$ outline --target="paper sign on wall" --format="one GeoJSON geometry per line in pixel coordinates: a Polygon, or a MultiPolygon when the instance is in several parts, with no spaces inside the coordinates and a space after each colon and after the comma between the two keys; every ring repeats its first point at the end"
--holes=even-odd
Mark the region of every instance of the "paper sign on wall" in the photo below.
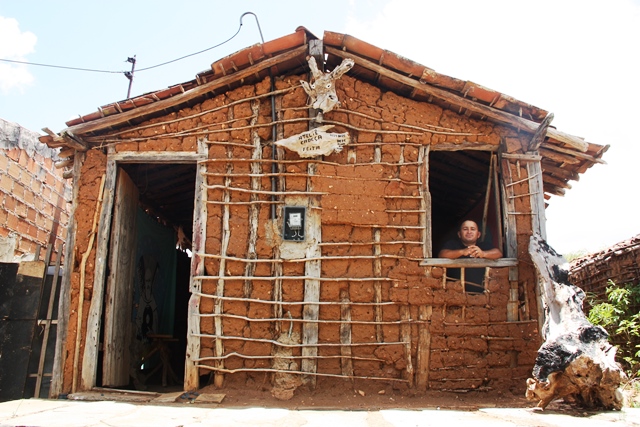
{"type": "Polygon", "coordinates": [[[282,140],[275,141],[275,145],[283,147],[296,152],[302,157],[312,157],[330,154],[334,152],[340,152],[344,146],[350,142],[350,137],[349,133],[330,133],[326,131],[335,125],[325,125],[282,140]]]}

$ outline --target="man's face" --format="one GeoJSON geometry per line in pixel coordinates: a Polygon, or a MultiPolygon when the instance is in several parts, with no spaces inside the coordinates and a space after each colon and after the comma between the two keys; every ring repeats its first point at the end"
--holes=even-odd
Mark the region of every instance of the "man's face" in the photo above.
{"type": "Polygon", "coordinates": [[[463,243],[468,246],[476,243],[480,236],[480,232],[476,223],[472,221],[465,221],[462,225],[458,234],[459,237],[463,243]]]}

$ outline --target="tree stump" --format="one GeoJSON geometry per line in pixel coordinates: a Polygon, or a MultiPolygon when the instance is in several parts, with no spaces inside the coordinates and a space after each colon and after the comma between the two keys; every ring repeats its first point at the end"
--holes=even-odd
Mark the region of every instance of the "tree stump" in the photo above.
{"type": "Polygon", "coordinates": [[[617,348],[608,343],[608,334],[602,327],[591,324],[584,314],[582,306],[585,295],[582,290],[568,281],[568,272],[565,259],[557,253],[537,234],[530,239],[529,252],[540,276],[540,288],[545,314],[545,322],[542,332],[542,337],[545,341],[539,349],[533,372],[533,378],[527,379],[526,399],[538,401],[537,407],[544,409],[552,400],[561,399],[585,408],[621,409],[623,402],[623,395],[619,388],[621,381],[626,377],[621,367],[615,360],[617,348]]]}

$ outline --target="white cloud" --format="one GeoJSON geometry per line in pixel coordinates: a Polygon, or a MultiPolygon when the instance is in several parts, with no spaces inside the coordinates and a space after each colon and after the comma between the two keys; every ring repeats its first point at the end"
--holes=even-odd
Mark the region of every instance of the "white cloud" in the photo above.
{"type": "MultiPolygon", "coordinates": [[[[0,16],[0,40],[4,41],[0,45],[0,58],[18,61],[26,61],[26,55],[33,53],[37,38],[32,32],[20,32],[18,21],[12,18],[8,18],[0,16]]],[[[20,89],[25,86],[33,82],[33,77],[26,65],[6,62],[0,62],[0,91],[5,93],[14,88],[20,89]]]]}

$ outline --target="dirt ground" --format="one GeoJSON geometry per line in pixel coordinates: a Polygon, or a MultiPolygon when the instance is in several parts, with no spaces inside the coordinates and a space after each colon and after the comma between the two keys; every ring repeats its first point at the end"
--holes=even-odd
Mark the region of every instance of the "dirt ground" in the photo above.
{"type": "Polygon", "coordinates": [[[431,408],[471,410],[481,407],[534,407],[536,403],[525,400],[524,391],[519,394],[508,391],[489,390],[460,392],[431,390],[427,391],[418,391],[411,389],[403,389],[384,383],[369,382],[353,383],[339,379],[321,379],[315,390],[305,386],[299,387],[290,400],[281,400],[272,396],[268,380],[263,384],[238,384],[226,383],[222,389],[218,389],[211,385],[200,389],[199,393],[225,394],[224,400],[218,406],[225,407],[246,407],[250,406],[273,407],[291,409],[303,409],[308,408],[321,409],[366,410],[391,409],[422,409],[431,408]]]}

